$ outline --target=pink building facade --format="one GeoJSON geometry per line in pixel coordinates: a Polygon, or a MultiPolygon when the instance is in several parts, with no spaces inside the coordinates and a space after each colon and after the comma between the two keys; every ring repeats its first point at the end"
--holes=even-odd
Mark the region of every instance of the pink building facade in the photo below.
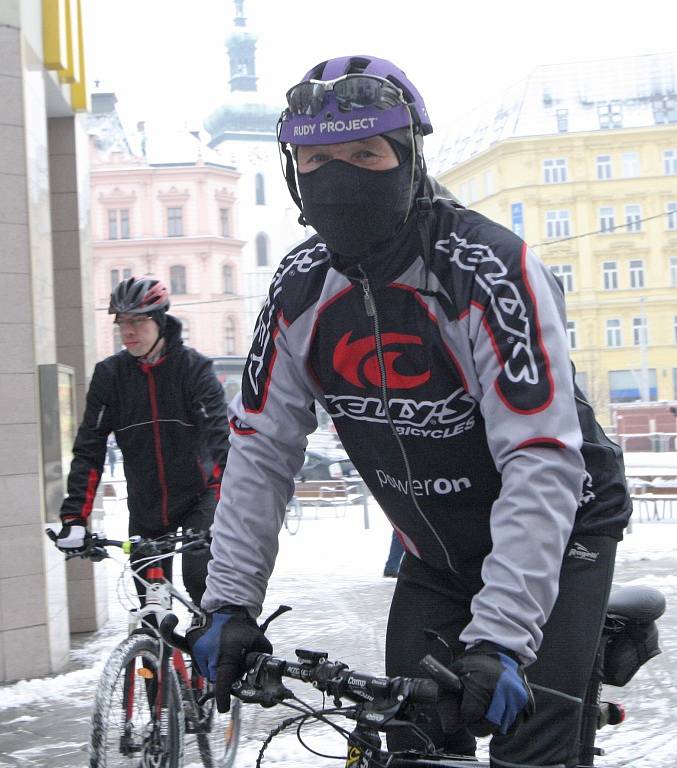
{"type": "Polygon", "coordinates": [[[150,276],[163,280],[170,289],[172,305],[170,312],[182,321],[184,342],[210,357],[244,355],[249,347],[251,333],[242,327],[243,307],[241,270],[243,242],[237,238],[237,185],[239,173],[231,168],[203,161],[199,149],[194,161],[153,164],[118,148],[103,153],[97,146],[98,141],[92,136],[91,188],[91,224],[94,265],[97,358],[101,359],[120,350],[119,338],[107,310],[111,288],[128,276],[150,276]]]}

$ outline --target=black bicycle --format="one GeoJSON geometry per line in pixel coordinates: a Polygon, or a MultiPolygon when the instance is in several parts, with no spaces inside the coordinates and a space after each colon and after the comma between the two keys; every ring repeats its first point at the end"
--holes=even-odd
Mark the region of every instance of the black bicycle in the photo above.
{"type": "MultiPolygon", "coordinates": [[[[260,768],[265,751],[273,738],[287,728],[294,727],[303,746],[322,757],[340,757],[320,754],[306,744],[302,736],[302,727],[310,721],[322,721],[338,731],[347,741],[346,768],[488,768],[488,763],[470,757],[445,754],[436,749],[420,726],[426,719],[425,708],[460,690],[461,681],[434,657],[426,656],[421,665],[428,677],[414,678],[376,676],[356,671],[340,661],[329,661],[326,652],[297,649],[297,660],[290,661],[267,654],[250,654],[246,660],[248,672],[230,691],[243,702],[267,707],[283,704],[296,712],[272,731],[261,747],[256,764],[260,768]],[[403,727],[411,728],[420,736],[422,747],[419,751],[393,752],[383,749],[380,733],[403,727]],[[310,684],[323,694],[323,703],[316,707],[306,703],[284,684],[285,677],[310,684]],[[356,722],[350,731],[335,722],[337,715],[356,722]],[[327,696],[332,698],[333,708],[324,705],[327,696]]],[[[604,630],[585,698],[583,702],[578,768],[590,768],[602,750],[595,746],[596,733],[601,727],[620,725],[626,715],[620,705],[601,701],[602,685],[624,686],[647,661],[660,653],[656,621],[665,611],[665,597],[655,589],[640,587],[622,587],[613,591],[609,602],[604,630]]],[[[172,632],[176,620],[171,616],[160,628],[167,642],[186,649],[185,639],[172,632]]]]}
{"type": "MultiPolygon", "coordinates": [[[[96,534],[87,535],[84,551],[66,555],[99,561],[109,556],[106,548],[120,548],[126,554],[136,556],[128,565],[134,581],[145,586],[145,606],[129,610],[130,635],[113,650],[104,667],[98,686],[92,713],[89,751],[91,768],[110,768],[114,766],[133,766],[137,768],[180,768],[183,764],[185,734],[195,734],[201,759],[206,768],[233,768],[240,732],[240,707],[237,701],[228,714],[217,713],[212,686],[194,667],[191,657],[163,641],[157,628],[170,612],[172,599],[176,599],[195,616],[204,617],[204,613],[165,578],[162,560],[188,550],[209,547],[209,532],[186,530],[181,533],[169,533],[155,539],[133,537],[126,541],[111,540],[96,534]]],[[[47,532],[53,541],[57,537],[49,528],[47,532]]],[[[136,603],[136,594],[128,596],[136,603]]]]}

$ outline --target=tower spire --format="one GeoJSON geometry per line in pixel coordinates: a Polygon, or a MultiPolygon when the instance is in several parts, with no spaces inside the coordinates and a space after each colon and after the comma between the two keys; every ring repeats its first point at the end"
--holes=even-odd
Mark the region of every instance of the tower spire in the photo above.
{"type": "Polygon", "coordinates": [[[230,77],[229,81],[231,92],[242,91],[257,91],[257,79],[255,69],[255,54],[257,38],[246,30],[246,18],[244,14],[244,0],[234,0],[235,8],[235,16],[234,21],[235,31],[226,39],[226,45],[229,57],[230,77]]]}

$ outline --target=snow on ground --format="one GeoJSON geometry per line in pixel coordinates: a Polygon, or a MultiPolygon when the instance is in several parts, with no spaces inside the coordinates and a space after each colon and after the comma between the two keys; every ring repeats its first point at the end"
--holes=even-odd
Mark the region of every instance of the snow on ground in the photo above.
{"type": "MultiPolygon", "coordinates": [[[[293,612],[277,619],[268,631],[278,655],[290,658],[297,647],[316,648],[365,672],[382,673],[383,647],[387,611],[394,580],[381,578],[392,530],[372,499],[368,509],[368,529],[363,507],[307,510],[295,537],[282,528],[277,566],[269,588],[263,615],[267,615],[281,603],[293,605],[293,612]]],[[[677,690],[668,660],[677,650],[677,623],[666,615],[661,625],[664,654],[641,670],[619,698],[630,701],[630,720],[620,728],[603,730],[601,742],[611,754],[599,764],[640,768],[674,768],[672,712],[677,705],[677,690]]],[[[100,564],[108,570],[111,599],[111,616],[106,626],[75,646],[71,656],[74,669],[65,674],[37,680],[27,680],[0,687],[0,711],[11,717],[2,726],[27,727],[47,709],[74,710],[74,728],[80,728],[81,744],[87,739],[87,709],[105,658],[126,633],[126,611],[115,601],[121,559],[100,564]]],[[[677,523],[636,523],[619,547],[616,572],[617,583],[653,585],[664,591],[671,606],[677,603],[677,523]]],[[[242,744],[236,763],[237,767],[253,766],[263,739],[287,714],[280,706],[271,710],[245,706],[242,744]]],[[[273,739],[262,764],[283,768],[326,768],[337,762],[319,758],[301,748],[292,729],[273,739]]],[[[105,529],[110,537],[124,535],[126,514],[123,503],[111,502],[107,511],[105,529]]],[[[321,751],[340,754],[343,747],[339,738],[310,727],[307,739],[321,751]]],[[[41,766],[47,764],[39,756],[40,744],[31,744],[31,756],[11,754],[17,765],[41,766]]],[[[187,751],[186,766],[196,768],[200,765],[194,746],[187,751]]],[[[318,702],[316,692],[304,685],[297,690],[306,700],[318,702]]],[[[72,763],[73,768],[84,763],[82,752],[78,761],[72,763]]],[[[70,734],[64,732],[62,738],[68,742],[70,734]]]]}

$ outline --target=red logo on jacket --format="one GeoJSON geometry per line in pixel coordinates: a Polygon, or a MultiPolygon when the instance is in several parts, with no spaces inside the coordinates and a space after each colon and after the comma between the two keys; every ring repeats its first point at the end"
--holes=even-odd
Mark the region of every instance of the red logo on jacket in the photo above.
{"type": "MultiPolygon", "coordinates": [[[[364,380],[374,386],[382,386],[381,373],[374,335],[350,341],[351,332],[346,332],[335,347],[332,361],[334,369],[348,382],[362,389],[366,387],[364,380]]],[[[394,364],[404,353],[403,347],[411,345],[422,346],[423,342],[419,336],[395,333],[385,333],[381,336],[386,382],[389,389],[412,389],[422,385],[430,379],[430,369],[418,374],[408,375],[397,371],[394,364]],[[401,349],[391,349],[398,346],[401,349]]]]}

